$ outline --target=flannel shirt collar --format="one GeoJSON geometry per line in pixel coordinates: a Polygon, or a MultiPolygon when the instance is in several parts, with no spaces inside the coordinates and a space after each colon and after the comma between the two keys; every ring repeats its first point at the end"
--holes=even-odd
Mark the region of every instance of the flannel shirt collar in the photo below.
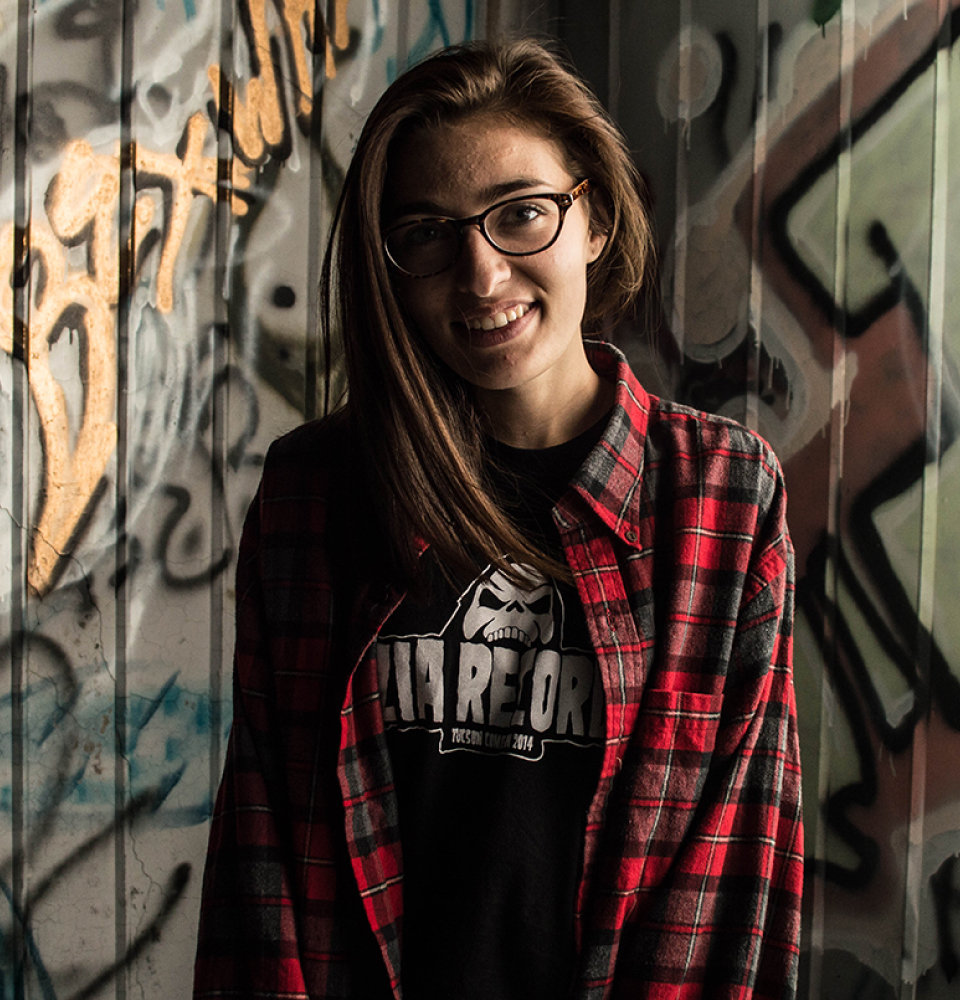
{"type": "Polygon", "coordinates": [[[572,482],[570,489],[558,505],[557,513],[562,526],[569,528],[579,515],[569,500],[575,495],[627,546],[638,548],[641,540],[640,505],[635,502],[635,495],[642,481],[646,438],[652,399],[631,371],[626,358],[616,347],[601,341],[587,340],[585,344],[590,363],[602,378],[616,383],[615,403],[603,434],[572,482]]]}
{"type": "MultiPolygon", "coordinates": [[[[562,528],[571,528],[581,516],[564,501],[572,494],[578,495],[610,531],[630,547],[641,548],[639,505],[632,502],[643,475],[646,436],[653,397],[645,390],[631,370],[625,355],[616,347],[604,341],[584,339],[589,362],[601,377],[616,384],[615,402],[604,433],[571,483],[566,495],[557,506],[557,514],[562,528]]],[[[420,557],[430,545],[418,536],[415,542],[420,557]]],[[[391,590],[388,600],[397,604],[403,595],[391,590]]]]}

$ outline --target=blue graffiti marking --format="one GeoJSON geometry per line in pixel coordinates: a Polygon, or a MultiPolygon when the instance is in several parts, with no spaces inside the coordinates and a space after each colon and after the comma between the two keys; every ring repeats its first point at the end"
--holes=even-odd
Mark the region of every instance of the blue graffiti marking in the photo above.
{"type": "MultiPolygon", "coordinates": [[[[428,19],[419,37],[410,48],[407,61],[411,66],[424,59],[435,47],[445,47],[451,45],[451,37],[446,18],[441,6],[441,0],[428,0],[428,19]]],[[[473,0],[464,0],[464,39],[471,39],[473,34],[473,0]]],[[[390,56],[387,61],[386,69],[388,82],[392,83],[400,73],[396,57],[390,56]]]]}
{"type": "MultiPolygon", "coordinates": [[[[56,1000],[56,994],[53,988],[52,982],[30,928],[24,925],[23,915],[14,902],[11,890],[5,881],[0,878],[0,891],[7,900],[13,916],[12,923],[21,927],[27,954],[36,974],[41,988],[42,1000],[56,1000]]],[[[17,966],[13,970],[12,991],[8,990],[8,981],[7,969],[3,967],[4,962],[0,967],[0,1000],[13,1000],[18,996],[24,996],[21,984],[23,969],[17,966]]],[[[0,926],[0,956],[11,956],[16,942],[7,942],[7,936],[0,926]]]]}

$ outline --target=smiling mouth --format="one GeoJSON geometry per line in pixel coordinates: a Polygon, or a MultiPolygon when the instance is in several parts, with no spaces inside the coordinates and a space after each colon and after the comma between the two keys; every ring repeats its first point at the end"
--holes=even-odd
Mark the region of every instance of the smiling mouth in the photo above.
{"type": "Polygon", "coordinates": [[[469,320],[465,324],[470,331],[490,331],[501,328],[527,314],[532,306],[526,305],[517,306],[479,319],[469,320]]]}

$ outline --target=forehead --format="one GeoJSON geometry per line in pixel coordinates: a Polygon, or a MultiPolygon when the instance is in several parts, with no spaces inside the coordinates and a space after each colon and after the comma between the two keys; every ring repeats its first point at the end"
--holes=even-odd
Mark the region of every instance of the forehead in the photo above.
{"type": "Polygon", "coordinates": [[[452,214],[470,214],[483,209],[492,198],[510,196],[501,192],[509,185],[522,192],[525,186],[566,190],[574,181],[562,146],[531,127],[488,116],[473,117],[421,129],[402,139],[391,153],[388,170],[385,198],[388,209],[401,212],[409,205],[419,208],[429,205],[452,214]]]}

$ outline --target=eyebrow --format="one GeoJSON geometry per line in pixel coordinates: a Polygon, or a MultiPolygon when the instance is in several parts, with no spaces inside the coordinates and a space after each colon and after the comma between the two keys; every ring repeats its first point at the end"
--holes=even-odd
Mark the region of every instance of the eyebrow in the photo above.
{"type": "MultiPolygon", "coordinates": [[[[479,193],[479,198],[488,207],[517,193],[540,187],[549,187],[548,183],[538,178],[526,177],[520,177],[485,187],[479,193]]],[[[455,218],[439,204],[428,199],[421,199],[400,204],[390,215],[393,220],[412,215],[425,215],[444,218],[455,218]]]]}

